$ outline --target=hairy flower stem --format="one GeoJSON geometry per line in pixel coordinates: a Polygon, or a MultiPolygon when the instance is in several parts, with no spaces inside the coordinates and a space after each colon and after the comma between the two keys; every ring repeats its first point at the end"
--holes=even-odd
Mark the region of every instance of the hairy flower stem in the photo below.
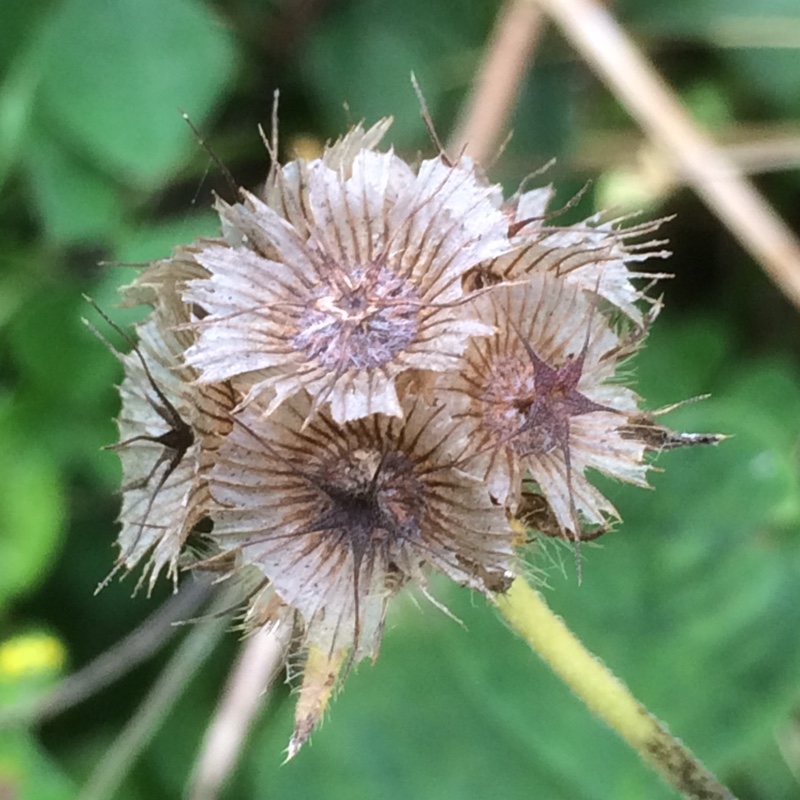
{"type": "Polygon", "coordinates": [[[543,597],[519,577],[507,592],[496,597],[498,608],[513,628],[586,705],[595,714],[607,724],[637,752],[666,782],[691,800],[735,800],[734,795],[715,778],[681,742],[670,734],[666,728],[640,704],[625,685],[596,657],[583,645],[564,623],[548,606],[543,597]]]}

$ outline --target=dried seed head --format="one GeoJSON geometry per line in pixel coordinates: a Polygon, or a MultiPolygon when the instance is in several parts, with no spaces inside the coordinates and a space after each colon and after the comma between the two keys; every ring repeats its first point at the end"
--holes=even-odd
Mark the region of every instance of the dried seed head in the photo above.
{"type": "Polygon", "coordinates": [[[118,451],[123,468],[122,505],[119,519],[122,525],[118,540],[120,551],[117,566],[130,571],[150,552],[150,557],[139,584],[149,577],[150,591],[162,569],[177,582],[177,564],[181,549],[192,528],[211,511],[212,503],[206,480],[219,443],[232,426],[228,414],[235,404],[232,390],[226,385],[194,386],[195,371],[180,364],[187,331],[173,331],[176,320],[167,310],[184,307],[171,305],[167,294],[161,294],[160,305],[143,324],[137,326],[138,342],[128,354],[117,354],[125,369],[125,378],[119,389],[122,405],[118,423],[120,442],[113,447],[118,451]]]}
{"type": "Polygon", "coordinates": [[[606,515],[615,513],[613,508],[583,475],[588,466],[634,483],[645,483],[644,446],[636,439],[624,437],[619,429],[636,410],[636,396],[626,388],[605,382],[615,375],[618,338],[586,294],[551,275],[533,275],[528,283],[511,287],[499,287],[475,302],[481,317],[495,324],[497,335],[473,341],[465,354],[461,374],[450,378],[445,388],[466,431],[465,468],[484,478],[492,495],[516,510],[525,477],[529,473],[538,484],[563,530],[579,536],[578,511],[590,523],[603,525],[606,515]]]}
{"type": "MultiPolygon", "coordinates": [[[[299,158],[283,166],[279,163],[277,155],[277,121],[272,133],[273,140],[269,147],[271,158],[271,167],[260,197],[266,204],[298,230],[308,232],[309,217],[306,210],[310,207],[308,191],[309,177],[309,164],[307,160],[299,158]]],[[[326,145],[319,161],[344,178],[351,177],[355,159],[362,151],[374,151],[390,128],[393,119],[386,117],[365,131],[360,123],[332,144],[326,145]]],[[[237,233],[233,225],[226,229],[235,236],[231,244],[242,244],[241,232],[237,233]]]]}
{"type": "Polygon", "coordinates": [[[192,331],[178,328],[179,324],[189,322],[192,318],[192,310],[183,303],[181,295],[188,281],[207,277],[208,273],[197,261],[195,255],[204,248],[223,241],[219,239],[205,239],[195,244],[176,248],[169,258],[156,261],[145,268],[132,283],[121,288],[123,307],[146,305],[159,309],[163,317],[162,322],[170,328],[176,344],[180,345],[181,351],[190,346],[196,337],[192,331]]]}
{"type": "Polygon", "coordinates": [[[305,353],[309,361],[314,360],[331,369],[361,369],[378,368],[388,363],[413,342],[419,327],[418,311],[420,307],[418,294],[414,286],[383,266],[372,269],[354,269],[347,282],[330,290],[319,289],[314,303],[300,317],[298,333],[291,340],[292,346],[297,350],[305,353]]]}
{"type": "Polygon", "coordinates": [[[234,428],[221,447],[212,476],[212,493],[223,509],[215,515],[214,539],[221,548],[240,550],[243,562],[258,566],[283,601],[298,610],[305,624],[305,641],[329,653],[352,648],[354,659],[376,654],[387,600],[410,578],[425,585],[425,564],[441,570],[458,582],[488,593],[513,565],[511,539],[503,511],[491,502],[481,484],[453,468],[449,445],[454,426],[445,420],[445,410],[412,402],[405,407],[406,421],[377,415],[341,426],[322,412],[303,428],[312,404],[308,396],[297,396],[267,418],[253,405],[238,414],[234,428]]]}
{"type": "Polygon", "coordinates": [[[140,346],[124,357],[119,449],[125,475],[119,565],[130,569],[150,552],[150,585],[165,567],[173,577],[189,531],[206,515],[214,524],[206,539],[214,554],[192,566],[238,581],[246,598],[245,629],[279,625],[295,637],[306,657],[290,757],[312,732],[338,682],[354,661],[378,653],[388,600],[409,582],[425,589],[429,568],[486,594],[504,591],[515,569],[514,546],[525,544],[525,522],[544,534],[582,540],[600,534],[616,511],[584,475],[589,467],[633,483],[645,484],[644,452],[719,439],[672,433],[639,409],[636,394],[613,382],[619,362],[636,351],[660,305],[634,286],[630,263],[664,255],[659,242],[631,243],[656,231],[659,222],[624,228],[596,217],[569,228],[547,225],[551,188],[520,193],[507,204],[468,159],[431,158],[413,170],[392,152],[375,150],[390,123],[355,128],[316,159],[279,165],[274,114],[270,173],[259,195],[240,191],[238,203],[217,202],[223,236],[182,248],[145,270],[125,292],[125,303],[146,303],[155,309],[139,330],[140,346]],[[514,534],[507,523],[506,513],[517,514],[514,534]]]}
{"type": "Polygon", "coordinates": [[[484,282],[512,281],[539,273],[549,273],[563,278],[568,285],[598,294],[629,317],[641,329],[647,321],[639,306],[642,300],[657,308],[658,301],[649,297],[632,283],[639,277],[650,282],[670,276],[662,273],[645,273],[631,270],[628,265],[656,258],[665,259],[671,254],[664,249],[665,240],[640,241],[656,232],[664,220],[653,221],[627,227],[622,226],[623,220],[603,220],[602,214],[596,214],[581,223],[561,227],[548,224],[553,215],[547,211],[554,195],[552,185],[518,194],[504,208],[513,245],[511,251],[480,267],[484,282]]]}
{"type": "Polygon", "coordinates": [[[197,325],[198,341],[186,352],[187,363],[199,369],[202,382],[229,380],[251,401],[267,402],[266,414],[303,389],[315,397],[312,411],[328,403],[333,420],[344,422],[377,413],[399,416],[402,412],[396,386],[397,376],[410,369],[450,370],[472,335],[485,335],[491,329],[464,311],[463,274],[479,263],[508,250],[505,219],[496,204],[496,189],[479,180],[468,160],[450,168],[438,158],[423,162],[416,174],[394,154],[362,150],[353,156],[322,159],[275,169],[268,196],[278,210],[251,194],[236,206],[218,205],[228,230],[239,233],[239,246],[211,245],[195,254],[208,276],[190,282],[183,299],[202,308],[206,315],[197,325]]]}

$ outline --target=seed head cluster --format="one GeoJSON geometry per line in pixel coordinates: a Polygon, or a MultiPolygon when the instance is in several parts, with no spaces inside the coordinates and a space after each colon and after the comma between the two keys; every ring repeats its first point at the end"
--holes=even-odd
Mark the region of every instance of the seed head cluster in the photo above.
{"type": "MultiPolygon", "coordinates": [[[[139,344],[124,356],[119,450],[124,472],[118,567],[129,570],[144,560],[150,586],[162,571],[175,578],[179,566],[216,567],[249,587],[244,618],[247,627],[291,625],[296,647],[330,675],[306,674],[301,696],[312,686],[335,683],[342,666],[378,654],[389,599],[409,582],[428,594],[427,579],[433,570],[490,597],[507,589],[521,565],[508,517],[516,514],[545,534],[578,542],[608,528],[617,512],[586,477],[590,468],[631,483],[646,484],[645,452],[681,438],[660,428],[618,378],[620,364],[636,350],[660,306],[635,284],[644,274],[631,269],[645,259],[665,256],[659,241],[645,241],[658,224],[627,226],[593,217],[573,226],[552,225],[551,188],[522,191],[507,201],[466,156],[452,163],[443,153],[412,168],[393,152],[377,149],[391,121],[385,120],[368,129],[358,125],[316,159],[279,164],[273,141],[269,176],[259,192],[240,191],[236,203],[217,202],[223,235],[177,249],[170,258],[149,265],[124,292],[125,303],[150,305],[152,313],[138,328],[139,344]]],[[[325,703],[300,703],[313,711],[299,715],[290,753],[296,751],[312,730],[325,703]]]]}

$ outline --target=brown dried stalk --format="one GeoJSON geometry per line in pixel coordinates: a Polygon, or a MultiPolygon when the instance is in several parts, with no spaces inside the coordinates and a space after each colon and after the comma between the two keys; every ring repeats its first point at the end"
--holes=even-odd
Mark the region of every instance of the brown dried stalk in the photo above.
{"type": "Polygon", "coordinates": [[[693,188],[792,302],[800,307],[800,241],[741,171],[694,123],[673,90],[669,88],[646,57],[621,28],[606,7],[595,0],[529,0],[532,5],[540,7],[555,20],[564,34],[610,88],[651,139],[669,154],[680,177],[693,188]]]}
{"type": "Polygon", "coordinates": [[[517,97],[518,91],[529,65],[542,28],[542,14],[530,0],[510,0],[503,5],[474,82],[472,89],[450,141],[449,151],[455,155],[463,151],[480,163],[484,163],[494,155],[504,126],[517,97]]]}

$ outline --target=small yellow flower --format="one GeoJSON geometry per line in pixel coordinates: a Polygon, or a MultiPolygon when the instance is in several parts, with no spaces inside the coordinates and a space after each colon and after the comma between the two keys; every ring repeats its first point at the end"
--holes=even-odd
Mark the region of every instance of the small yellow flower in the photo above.
{"type": "Polygon", "coordinates": [[[30,676],[46,673],[58,673],[66,664],[66,651],[59,639],[44,633],[26,633],[12,638],[0,643],[0,680],[13,681],[30,676]]]}

